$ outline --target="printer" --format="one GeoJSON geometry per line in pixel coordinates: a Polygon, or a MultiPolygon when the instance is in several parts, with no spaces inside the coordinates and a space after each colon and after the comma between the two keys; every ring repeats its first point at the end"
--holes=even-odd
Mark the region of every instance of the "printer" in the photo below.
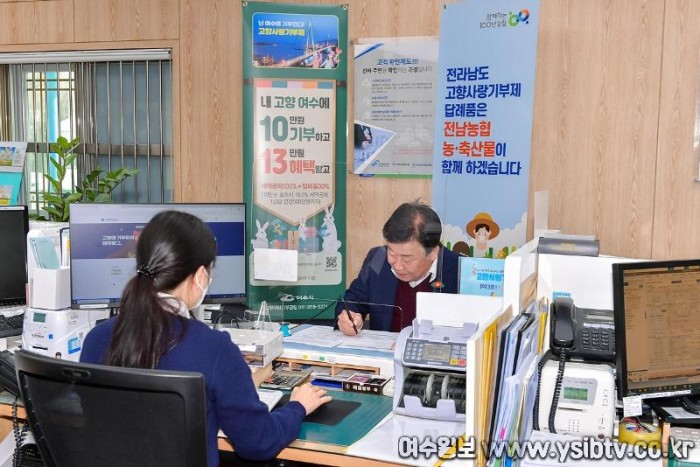
{"type": "Polygon", "coordinates": [[[452,421],[464,421],[466,409],[466,367],[467,342],[479,325],[472,323],[465,323],[460,327],[437,325],[432,320],[415,318],[411,327],[404,328],[400,333],[395,346],[394,360],[396,385],[393,400],[393,412],[399,414],[423,418],[452,421]]]}
{"type": "Polygon", "coordinates": [[[29,307],[26,311],[24,317],[22,339],[22,348],[47,356],[73,361],[78,361],[85,337],[91,328],[103,320],[109,318],[109,308],[101,309],[77,310],[68,309],[50,310],[29,307]]]}
{"type": "Polygon", "coordinates": [[[283,341],[281,332],[261,329],[252,329],[224,328],[223,330],[229,334],[232,340],[240,349],[246,362],[251,366],[261,367],[266,366],[271,363],[276,358],[282,355],[283,349],[283,341]]]}

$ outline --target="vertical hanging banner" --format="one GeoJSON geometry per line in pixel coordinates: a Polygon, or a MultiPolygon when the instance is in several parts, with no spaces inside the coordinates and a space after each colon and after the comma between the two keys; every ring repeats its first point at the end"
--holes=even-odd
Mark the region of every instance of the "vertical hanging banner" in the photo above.
{"type": "Polygon", "coordinates": [[[244,194],[249,216],[248,306],[257,309],[262,301],[267,301],[270,312],[287,320],[333,318],[334,302],[345,291],[345,193],[347,80],[347,6],[292,5],[244,1],[243,6],[244,194]],[[285,275],[273,280],[275,270],[296,270],[296,278],[285,275]],[[287,268],[290,261],[296,261],[296,267],[287,268]]]}
{"type": "Polygon", "coordinates": [[[444,224],[443,240],[449,248],[472,257],[503,258],[526,241],[529,174],[539,9],[539,0],[501,0],[495,1],[470,0],[442,6],[440,52],[435,131],[435,157],[433,165],[432,201],[444,224]]]}

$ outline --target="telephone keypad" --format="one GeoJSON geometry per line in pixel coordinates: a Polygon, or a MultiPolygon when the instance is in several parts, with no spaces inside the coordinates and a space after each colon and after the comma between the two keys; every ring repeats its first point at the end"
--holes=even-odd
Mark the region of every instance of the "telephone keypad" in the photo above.
{"type": "Polygon", "coordinates": [[[581,333],[581,337],[582,349],[586,350],[601,351],[614,351],[614,339],[611,339],[611,333],[608,329],[584,328],[581,333]]]}

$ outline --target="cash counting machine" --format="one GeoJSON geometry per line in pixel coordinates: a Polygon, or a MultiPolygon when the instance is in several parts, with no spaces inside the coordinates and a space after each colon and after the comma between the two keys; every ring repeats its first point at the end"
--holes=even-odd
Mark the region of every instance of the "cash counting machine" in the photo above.
{"type": "Polygon", "coordinates": [[[411,327],[404,328],[399,335],[395,348],[394,358],[396,387],[393,400],[393,411],[398,414],[439,420],[464,421],[466,408],[466,361],[467,341],[476,330],[478,324],[466,323],[459,327],[435,325],[432,320],[415,318],[411,327]]]}

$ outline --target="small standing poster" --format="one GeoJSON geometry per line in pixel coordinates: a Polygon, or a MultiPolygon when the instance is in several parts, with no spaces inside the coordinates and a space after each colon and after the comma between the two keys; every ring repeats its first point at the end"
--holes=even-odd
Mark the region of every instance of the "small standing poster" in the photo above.
{"type": "Polygon", "coordinates": [[[465,256],[460,257],[459,268],[459,294],[480,295],[498,297],[503,295],[504,265],[504,260],[489,258],[475,258],[465,256]]]}
{"type": "Polygon", "coordinates": [[[23,172],[27,143],[25,142],[0,142],[0,205],[14,205],[18,204],[23,172]]]}

